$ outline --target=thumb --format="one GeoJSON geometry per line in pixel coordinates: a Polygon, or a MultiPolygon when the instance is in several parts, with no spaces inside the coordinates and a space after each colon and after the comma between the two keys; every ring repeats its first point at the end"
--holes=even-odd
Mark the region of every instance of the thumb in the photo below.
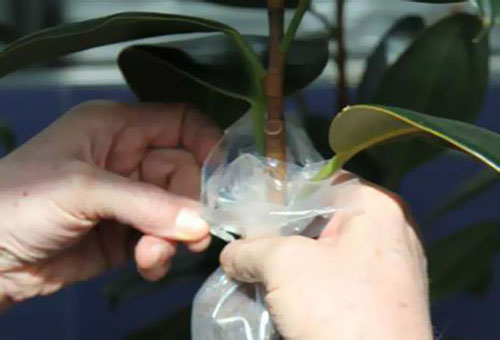
{"type": "Polygon", "coordinates": [[[235,241],[229,244],[221,253],[220,260],[224,272],[229,276],[241,282],[254,283],[258,282],[263,284],[267,287],[277,280],[281,275],[281,271],[286,270],[291,259],[295,257],[309,240],[298,237],[274,237],[272,238],[261,238],[235,241]]]}
{"type": "Polygon", "coordinates": [[[121,223],[129,225],[146,234],[174,240],[191,242],[205,238],[209,232],[209,225],[199,216],[199,203],[168,193],[162,189],[153,185],[128,179],[99,169],[98,172],[86,186],[82,215],[93,220],[113,219],[121,223]]]}

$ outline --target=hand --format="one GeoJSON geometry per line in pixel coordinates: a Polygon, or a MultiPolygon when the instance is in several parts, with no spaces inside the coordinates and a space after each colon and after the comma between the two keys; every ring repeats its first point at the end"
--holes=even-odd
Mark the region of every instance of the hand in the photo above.
{"type": "Polygon", "coordinates": [[[0,161],[0,304],[51,293],[70,283],[95,277],[107,269],[125,264],[131,247],[140,273],[147,279],[156,280],[165,275],[177,241],[185,242],[194,251],[205,249],[210,241],[208,226],[198,216],[198,204],[191,200],[199,198],[199,166],[219,137],[219,132],[212,124],[185,105],[128,105],[105,102],[92,102],[77,107],[25,145],[0,161]]]}
{"type": "MultiPolygon", "coordinates": [[[[335,214],[319,239],[315,240],[296,236],[284,238],[280,237],[237,241],[227,246],[221,255],[221,263],[226,273],[237,280],[250,283],[262,282],[267,290],[266,300],[270,313],[284,339],[305,340],[352,340],[356,339],[385,340],[423,340],[432,339],[432,329],[430,324],[426,262],[422,248],[412,223],[402,202],[394,195],[366,183],[358,182],[352,188],[340,192],[334,204],[346,210],[335,214]]],[[[343,181],[350,174],[344,173],[336,181],[343,181]]]]}

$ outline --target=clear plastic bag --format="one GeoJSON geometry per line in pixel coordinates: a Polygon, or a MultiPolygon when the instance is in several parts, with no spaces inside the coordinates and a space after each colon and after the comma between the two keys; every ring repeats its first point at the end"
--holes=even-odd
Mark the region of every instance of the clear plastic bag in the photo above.
{"type": "MultiPolygon", "coordinates": [[[[253,144],[252,125],[249,117],[245,116],[226,131],[225,135],[208,157],[202,171],[202,198],[204,218],[211,224],[212,234],[229,242],[238,237],[252,237],[266,235],[290,235],[299,234],[317,237],[327,221],[337,209],[332,205],[335,189],[331,184],[331,180],[314,181],[313,178],[325,163],[304,132],[287,123],[287,183],[281,183],[271,176],[269,167],[277,166],[276,161],[258,156],[253,144]],[[281,186],[286,187],[286,201],[280,205],[269,200],[269,190],[281,186]]],[[[225,276],[220,268],[208,278],[195,297],[192,315],[192,340],[270,340],[281,339],[275,328],[264,303],[263,289],[260,285],[244,284],[232,280],[225,276]]]]}

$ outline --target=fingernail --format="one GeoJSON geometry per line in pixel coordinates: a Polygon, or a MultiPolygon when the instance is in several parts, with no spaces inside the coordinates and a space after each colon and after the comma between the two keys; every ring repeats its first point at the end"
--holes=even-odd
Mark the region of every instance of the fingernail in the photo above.
{"type": "Polygon", "coordinates": [[[161,264],[166,260],[167,254],[165,247],[159,244],[156,244],[152,246],[151,250],[153,258],[153,263],[157,264],[161,264]]]}
{"type": "Polygon", "coordinates": [[[164,264],[153,269],[150,273],[154,280],[158,280],[164,277],[168,272],[170,268],[171,264],[169,261],[168,263],[164,264]]]}
{"type": "Polygon", "coordinates": [[[168,263],[156,266],[146,271],[141,271],[139,268],[139,271],[143,277],[149,281],[154,282],[155,282],[161,279],[167,274],[170,267],[170,262],[168,263]]]}
{"type": "Polygon", "coordinates": [[[197,240],[209,233],[209,227],[207,223],[200,217],[198,213],[193,210],[189,209],[182,209],[179,213],[177,217],[175,222],[177,231],[176,234],[177,238],[182,241],[192,241],[197,240]]]}

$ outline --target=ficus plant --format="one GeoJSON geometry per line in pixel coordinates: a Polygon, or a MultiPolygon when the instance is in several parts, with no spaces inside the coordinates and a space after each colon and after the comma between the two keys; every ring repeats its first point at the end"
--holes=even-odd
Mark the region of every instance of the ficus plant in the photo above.
{"type": "MultiPolygon", "coordinates": [[[[317,175],[318,179],[327,178],[343,167],[350,168],[395,191],[405,174],[447,150],[457,151],[484,164],[485,170],[456,189],[449,198],[428,215],[427,222],[432,222],[498,182],[500,167],[500,134],[472,125],[480,114],[488,83],[490,51],[489,34],[500,8],[496,0],[474,0],[474,11],[455,12],[430,25],[418,16],[402,17],[387,31],[366,61],[366,70],[356,91],[350,91],[346,69],[347,52],[344,28],[344,0],[334,0],[335,19],[333,23],[316,11],[310,0],[267,0],[253,1],[205,0],[235,6],[268,7],[269,36],[245,35],[234,28],[211,19],[177,14],[129,12],[50,28],[18,39],[0,51],[0,77],[25,67],[94,47],[146,38],[185,34],[197,34],[186,39],[152,44],[130,44],[119,54],[117,63],[128,85],[141,102],[190,102],[210,117],[223,129],[248,112],[251,116],[256,148],[261,154],[286,161],[286,131],[284,123],[284,104],[287,99],[296,102],[310,137],[324,155],[332,158],[317,175]],[[312,115],[300,93],[320,75],[331,58],[337,67],[336,106],[326,115],[312,115]],[[303,18],[308,11],[326,25],[323,33],[311,36],[296,36],[303,18]],[[405,46],[396,58],[388,58],[393,40],[405,46]],[[295,11],[289,25],[284,27],[285,8],[295,11]],[[338,46],[333,54],[328,50],[332,41],[338,46]]],[[[468,228],[440,241],[429,249],[432,296],[437,299],[461,289],[484,289],[487,285],[493,256],[500,250],[500,221],[488,221],[468,228]]],[[[141,281],[135,273],[127,273],[106,289],[113,307],[130,298],[159,289],[173,281],[206,276],[215,268],[222,243],[216,241],[206,255],[184,256],[178,260],[167,279],[154,285],[141,281]]],[[[162,337],[187,338],[186,311],[172,319],[154,325],[148,330],[135,336],[153,339],[162,337]]],[[[274,175],[286,181],[286,168],[276,170],[274,175]]],[[[444,0],[421,0],[430,3],[457,2],[444,0]]],[[[7,131],[0,126],[0,136],[7,136],[7,131]]]]}

